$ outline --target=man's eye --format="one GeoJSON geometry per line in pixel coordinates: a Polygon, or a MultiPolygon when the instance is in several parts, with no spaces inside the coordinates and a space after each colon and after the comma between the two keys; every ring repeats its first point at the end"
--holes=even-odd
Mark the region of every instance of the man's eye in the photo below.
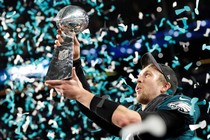
{"type": "Polygon", "coordinates": [[[146,77],[150,76],[150,74],[148,73],[146,73],[145,76],[146,77]]]}

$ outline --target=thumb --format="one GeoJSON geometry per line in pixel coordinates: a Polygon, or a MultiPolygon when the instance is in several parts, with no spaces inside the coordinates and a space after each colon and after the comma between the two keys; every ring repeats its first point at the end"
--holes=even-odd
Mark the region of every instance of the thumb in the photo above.
{"type": "Polygon", "coordinates": [[[76,72],[76,68],[74,66],[72,69],[72,78],[77,80],[78,78],[76,72]]]}
{"type": "Polygon", "coordinates": [[[74,66],[72,69],[72,79],[76,80],[78,83],[79,87],[83,88],[83,86],[78,77],[77,78],[76,69],[74,66]]]}
{"type": "Polygon", "coordinates": [[[76,36],[76,34],[74,34],[74,45],[76,46],[80,46],[80,44],[76,36]]]}

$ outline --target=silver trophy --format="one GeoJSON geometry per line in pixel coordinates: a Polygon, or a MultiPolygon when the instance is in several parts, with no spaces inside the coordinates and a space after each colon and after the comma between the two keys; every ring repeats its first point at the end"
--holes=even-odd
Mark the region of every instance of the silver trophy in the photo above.
{"type": "Polygon", "coordinates": [[[64,40],[64,41],[61,46],[60,46],[56,48],[53,56],[51,61],[46,75],[45,80],[67,79],[70,79],[72,75],[73,59],[74,36],[74,33],[78,33],[84,31],[82,30],[86,29],[89,23],[89,19],[87,14],[83,9],[78,6],[71,5],[63,8],[59,11],[57,15],[54,19],[58,28],[63,30],[62,31],[62,35],[61,35],[64,40]]]}

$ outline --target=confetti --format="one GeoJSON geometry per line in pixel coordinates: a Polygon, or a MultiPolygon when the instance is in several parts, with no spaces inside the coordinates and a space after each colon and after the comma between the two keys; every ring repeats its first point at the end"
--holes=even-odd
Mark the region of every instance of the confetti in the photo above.
{"type": "Polygon", "coordinates": [[[210,45],[203,44],[202,46],[202,50],[210,50],[210,45]]]}
{"type": "Polygon", "coordinates": [[[189,125],[190,130],[194,131],[195,130],[200,128],[203,129],[207,126],[207,122],[204,120],[200,122],[198,123],[200,124],[193,125],[189,125]]]}
{"type": "Polygon", "coordinates": [[[25,131],[27,130],[30,123],[30,117],[28,116],[26,117],[26,121],[22,126],[23,132],[27,132],[25,131]]]}
{"type": "Polygon", "coordinates": [[[47,136],[50,140],[55,138],[55,132],[48,132],[47,136]]]}
{"type": "Polygon", "coordinates": [[[210,79],[210,74],[208,73],[207,72],[206,77],[205,83],[207,84],[209,79],[210,79]]]}
{"type": "Polygon", "coordinates": [[[171,61],[173,62],[172,67],[173,68],[174,68],[180,65],[180,63],[178,59],[178,57],[173,57],[176,59],[171,61]]]}
{"type": "Polygon", "coordinates": [[[138,31],[138,25],[131,24],[132,35],[134,36],[134,33],[137,29],[138,31]]]}
{"type": "Polygon", "coordinates": [[[188,42],[184,42],[180,41],[179,43],[183,48],[185,52],[189,51],[189,47],[190,43],[188,42]]]}
{"type": "Polygon", "coordinates": [[[138,17],[141,21],[143,18],[143,13],[141,12],[139,12],[139,15],[138,17]]]}
{"type": "Polygon", "coordinates": [[[190,79],[186,79],[188,78],[183,77],[181,81],[184,82],[186,82],[190,84],[191,85],[193,85],[193,81],[190,79]]]}
{"type": "MultiPolygon", "coordinates": [[[[74,1],[74,4],[82,5],[86,9],[91,21],[90,28],[84,31],[77,36],[80,43],[82,64],[92,91],[96,94],[100,94],[105,93],[111,95],[117,101],[130,104],[135,102],[133,86],[136,84],[137,79],[134,75],[140,71],[138,62],[142,54],[146,51],[157,53],[159,58],[166,64],[171,64],[172,68],[177,68],[180,75],[182,84],[186,83],[198,89],[208,84],[210,79],[208,67],[208,55],[198,56],[197,51],[201,50],[203,54],[207,54],[210,49],[208,41],[202,40],[202,38],[208,39],[210,31],[209,22],[205,15],[203,8],[205,2],[197,0],[189,3],[175,1],[167,4],[168,13],[162,3],[163,1],[159,0],[155,1],[156,5],[146,10],[138,7],[131,9],[121,8],[124,4],[119,5],[114,0],[109,2],[93,0],[86,1],[74,1]],[[179,70],[181,69],[193,76],[203,70],[204,64],[207,69],[204,76],[202,83],[196,75],[194,79],[187,78],[179,70]],[[118,76],[122,70],[123,76],[118,76]],[[191,59],[191,52],[195,58],[191,59]],[[196,40],[203,44],[197,44],[196,40]],[[129,12],[134,12],[131,16],[129,12]]],[[[95,139],[95,133],[102,131],[79,112],[76,102],[64,98],[61,93],[56,94],[53,90],[48,89],[44,84],[44,79],[51,57],[52,59],[54,42],[57,32],[57,28],[54,21],[54,18],[59,10],[64,6],[72,4],[73,1],[65,0],[47,0],[23,1],[18,0],[13,3],[9,3],[5,0],[0,0],[0,7],[2,11],[0,17],[1,45],[0,58],[1,62],[0,79],[0,86],[6,87],[7,94],[2,97],[0,103],[6,110],[1,113],[0,118],[2,121],[0,132],[5,140],[6,138],[17,139],[95,139]],[[16,127],[15,131],[10,131],[11,127],[16,127]],[[69,127],[65,130],[64,124],[69,127]]],[[[205,101],[198,101],[201,99],[193,99],[193,104],[203,105],[205,101]]],[[[209,133],[210,129],[203,134],[205,138],[210,137],[209,133]]],[[[196,130],[201,128],[200,123],[193,126],[196,130]]],[[[208,100],[208,93],[203,93],[207,95],[198,94],[208,100]]],[[[207,112],[209,115],[210,103],[208,102],[207,112]]]]}
{"type": "Polygon", "coordinates": [[[190,7],[188,6],[184,6],[184,8],[182,9],[175,10],[176,15],[178,15],[186,11],[190,12],[188,11],[190,11],[190,7]]]}
{"type": "Polygon", "coordinates": [[[209,113],[210,107],[210,102],[208,102],[208,106],[207,113],[209,113]]]}
{"type": "Polygon", "coordinates": [[[199,30],[201,25],[201,21],[199,20],[196,21],[197,25],[195,29],[194,30],[194,31],[198,31],[199,30]]]}
{"type": "Polygon", "coordinates": [[[196,0],[196,3],[195,12],[198,16],[199,14],[198,6],[199,4],[199,0],[196,0]]]}
{"type": "Polygon", "coordinates": [[[205,34],[202,36],[207,37],[208,37],[210,32],[210,28],[207,28],[205,34]]]}
{"type": "Polygon", "coordinates": [[[194,112],[195,104],[200,105],[205,105],[206,104],[206,100],[205,99],[202,101],[198,102],[199,99],[197,97],[193,97],[195,98],[192,98],[191,102],[191,106],[190,115],[194,115],[194,112]]]}
{"type": "Polygon", "coordinates": [[[184,67],[185,70],[189,70],[193,63],[192,62],[188,64],[184,67]]]}
{"type": "Polygon", "coordinates": [[[137,64],[139,59],[139,55],[137,51],[135,51],[135,57],[133,59],[133,63],[136,64],[137,64]]]}
{"type": "Polygon", "coordinates": [[[120,23],[119,25],[118,23],[118,27],[122,32],[126,32],[128,27],[129,26],[122,24],[124,23],[120,23]]]}

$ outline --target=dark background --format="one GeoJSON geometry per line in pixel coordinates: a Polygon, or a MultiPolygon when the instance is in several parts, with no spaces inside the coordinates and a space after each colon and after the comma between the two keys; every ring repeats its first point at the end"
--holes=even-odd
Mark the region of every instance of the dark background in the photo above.
{"type": "MultiPolygon", "coordinates": [[[[87,77],[91,85],[95,85],[91,90],[97,94],[108,94],[115,100],[128,105],[132,103],[135,84],[128,76],[131,72],[136,78],[141,68],[139,61],[135,66],[132,61],[135,55],[135,50],[139,55],[139,59],[146,51],[151,51],[159,63],[165,63],[174,68],[179,78],[179,88],[176,94],[182,94],[199,99],[201,111],[201,116],[198,122],[206,120],[208,126],[203,129],[197,129],[198,137],[206,139],[210,132],[209,127],[209,113],[207,113],[209,108],[210,90],[209,86],[210,64],[210,59],[209,34],[205,35],[207,30],[210,29],[209,9],[210,1],[206,0],[199,1],[198,9],[200,14],[195,14],[196,0],[185,0],[181,1],[167,0],[154,1],[154,0],[124,0],[86,1],[79,0],[70,1],[48,0],[26,1],[20,0],[16,1],[8,0],[0,1],[1,24],[0,29],[1,33],[0,40],[0,72],[1,100],[0,104],[3,111],[1,118],[2,121],[0,132],[5,134],[5,136],[15,138],[25,136],[29,138],[46,138],[47,134],[51,131],[55,132],[56,138],[62,138],[63,132],[69,138],[81,139],[94,137],[95,138],[102,137],[100,130],[96,127],[84,116],[80,114],[74,102],[68,100],[64,103],[65,107],[59,103],[60,97],[56,95],[54,103],[46,99],[49,95],[49,90],[43,84],[44,72],[36,72],[25,69],[27,74],[22,74],[20,69],[16,71],[17,75],[9,73],[13,67],[26,67],[31,64],[36,66],[45,60],[49,61],[53,52],[53,47],[57,28],[52,19],[62,7],[71,4],[80,6],[88,12],[90,20],[89,27],[90,34],[78,34],[81,45],[81,56],[83,60],[87,62],[84,68],[87,73],[87,77]],[[37,124],[37,129],[30,128],[24,133],[13,133],[19,126],[13,123],[11,127],[8,122],[16,121],[18,107],[22,108],[24,112],[30,112],[32,123],[37,124]],[[32,112],[38,108],[35,108],[39,101],[43,102],[46,106],[33,115],[32,112]],[[47,122],[51,119],[58,121],[58,128],[54,128],[47,122]],[[184,8],[184,6],[189,6],[190,11],[185,11],[176,15],[176,11],[184,8]],[[127,30],[124,33],[119,27],[120,22],[127,26],[127,30]],[[106,68],[111,69],[112,61],[115,67],[112,72],[107,72],[106,68]],[[79,130],[78,134],[73,134],[68,128],[79,130]],[[116,84],[121,82],[123,78],[127,82],[117,87],[116,84]],[[104,31],[106,34],[101,41],[98,38],[104,31]],[[11,96],[4,95],[6,90],[10,89],[11,96]],[[52,114],[45,114],[48,112],[51,105],[53,106],[52,114]],[[46,122],[42,124],[39,117],[46,118],[46,122]],[[91,65],[91,60],[98,61],[95,66],[91,65]],[[201,25],[199,29],[195,30],[199,21],[201,21],[201,25]],[[27,77],[36,81],[31,82],[22,77],[27,77]],[[37,91],[33,90],[39,85],[43,87],[37,91]],[[92,42],[84,43],[83,39],[92,40],[92,42]],[[181,42],[188,43],[185,49],[181,42]],[[163,10],[160,12],[156,11],[159,6],[163,10]],[[139,43],[141,47],[136,49],[135,45],[139,43]],[[184,32],[180,32],[177,27],[184,29],[184,32]],[[186,23],[187,27],[184,26],[183,19],[186,19],[186,23]],[[139,18],[139,12],[143,15],[142,19],[139,18]],[[188,64],[192,64],[189,68],[185,68],[188,64]],[[185,82],[183,78],[185,78],[191,82],[185,82]],[[152,51],[156,44],[158,47],[152,51]],[[3,118],[9,118],[8,121],[2,119],[3,118]],[[202,47],[205,43],[207,48],[202,47]],[[36,96],[42,95],[41,99],[36,96]],[[63,109],[60,111],[59,104],[63,109]],[[132,70],[130,73],[126,68],[132,70]],[[167,36],[172,37],[167,40],[167,36]],[[105,52],[101,52],[104,48],[105,52]],[[56,116],[60,116],[59,120],[56,116]],[[116,32],[112,28],[117,30],[116,32]],[[14,106],[9,105],[14,104],[14,106]]],[[[42,67],[46,68],[47,64],[43,63],[42,67]]]]}

